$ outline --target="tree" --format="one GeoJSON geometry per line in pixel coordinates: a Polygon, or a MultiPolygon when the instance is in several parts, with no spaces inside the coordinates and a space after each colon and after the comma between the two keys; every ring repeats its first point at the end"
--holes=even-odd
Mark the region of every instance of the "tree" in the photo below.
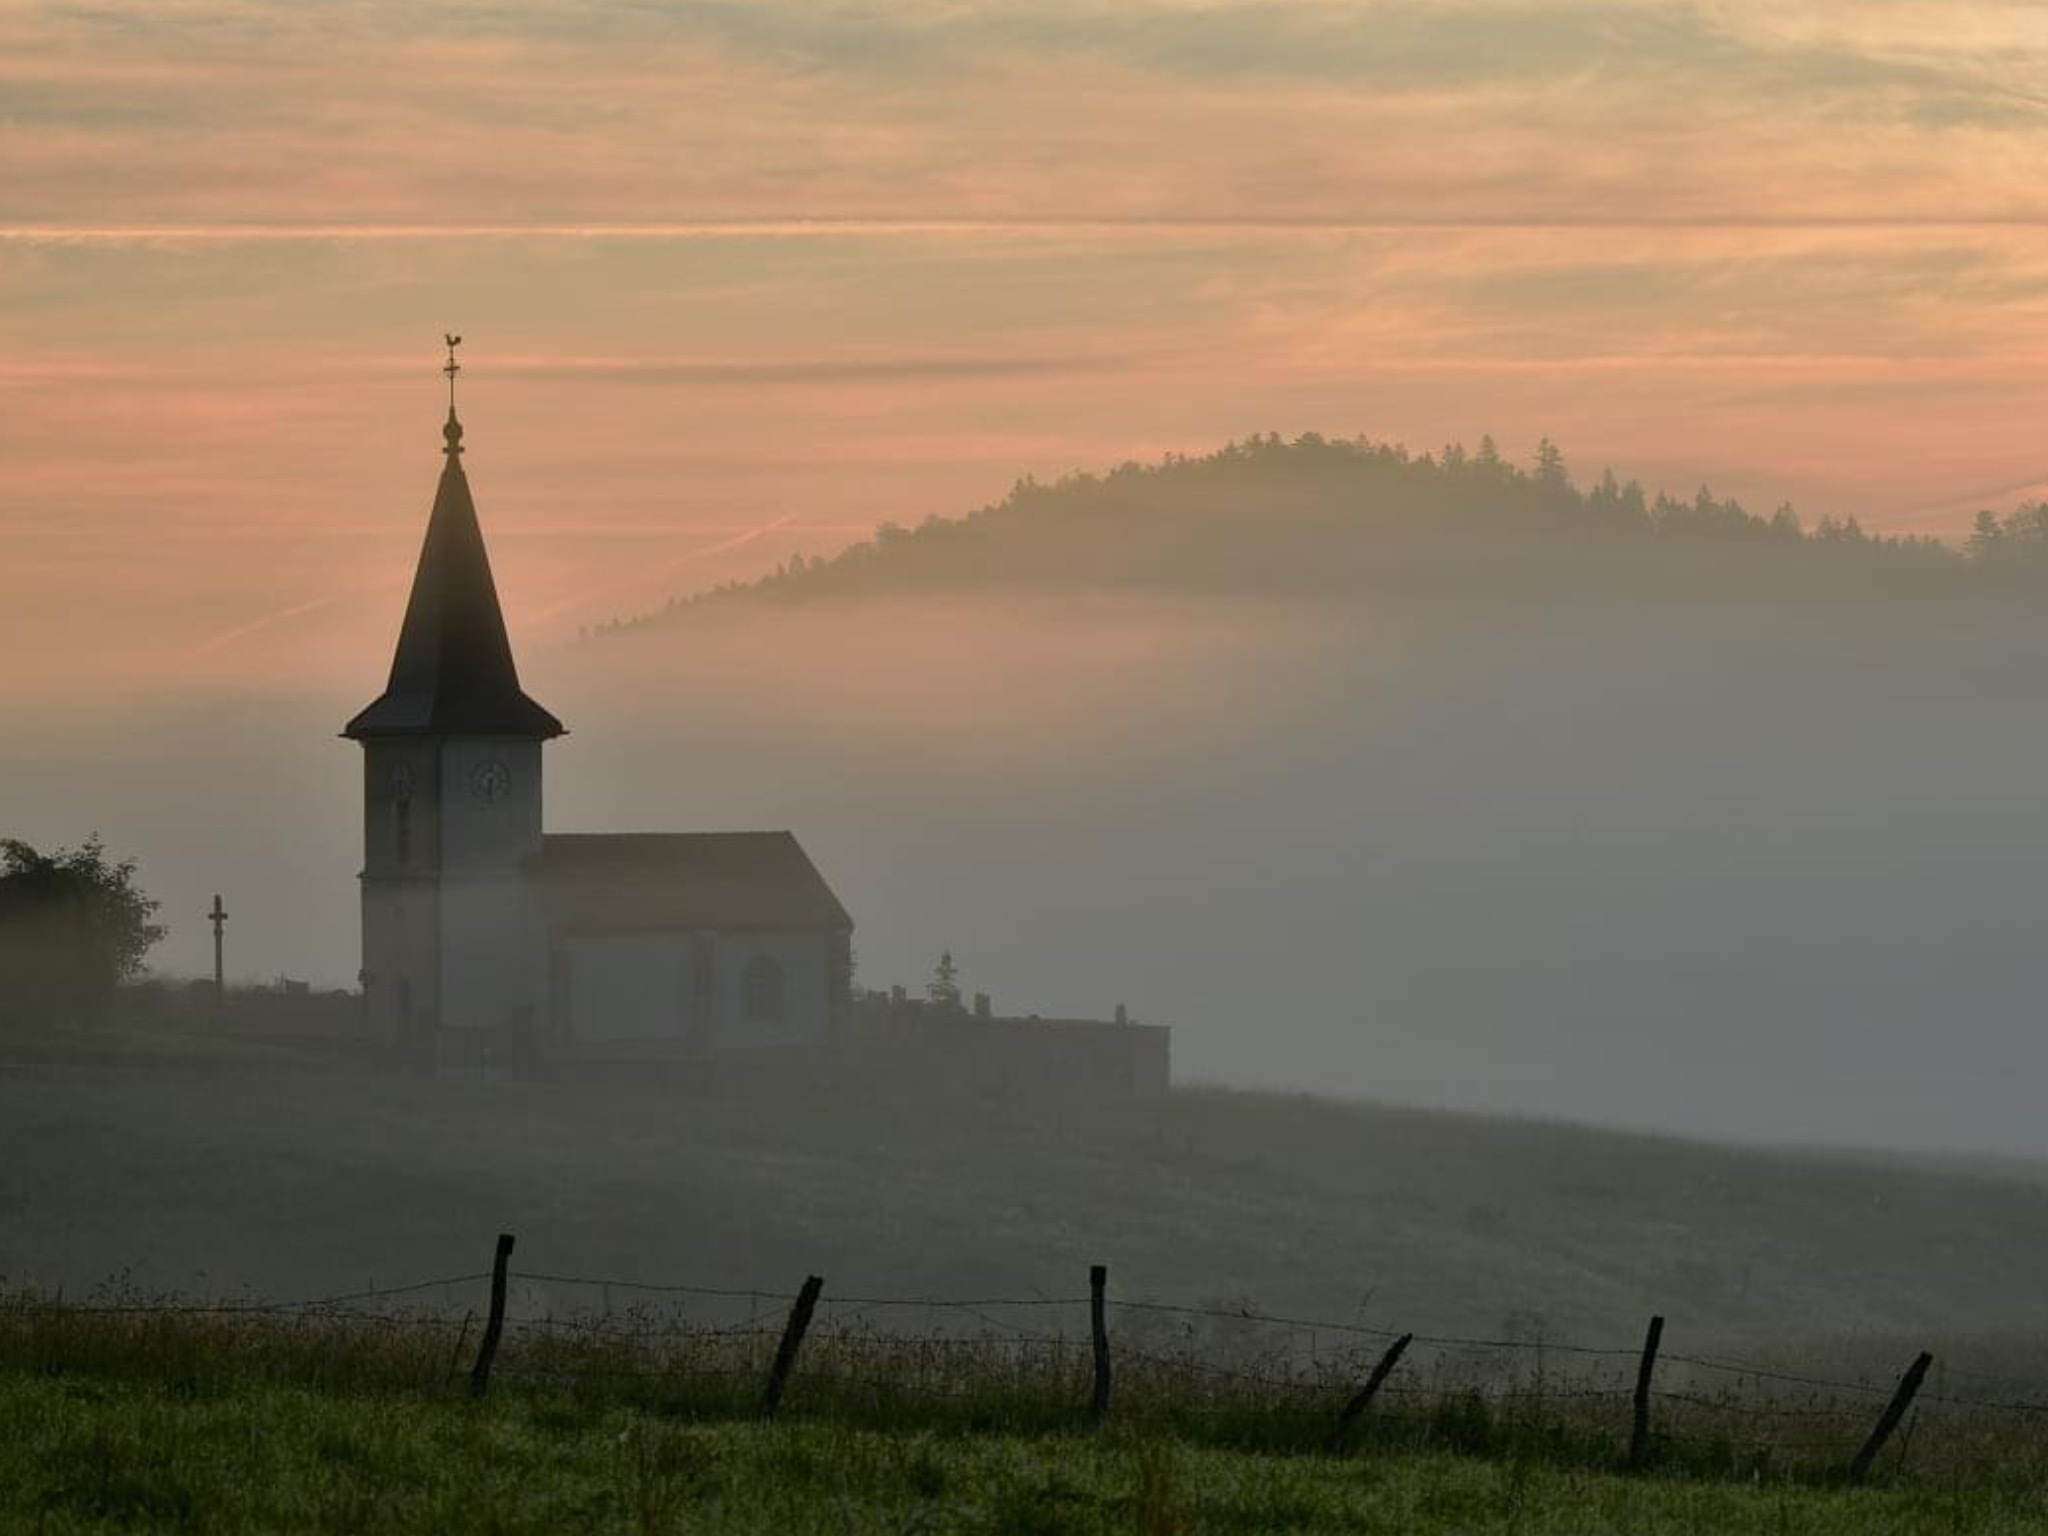
{"type": "Polygon", "coordinates": [[[1986,560],[1996,555],[2004,538],[2004,532],[1995,513],[1985,508],[1977,512],[1967,546],[1970,556],[1981,561],[1986,560]]]}
{"type": "Polygon", "coordinates": [[[933,977],[925,989],[928,1000],[935,1006],[950,1010],[959,1010],[962,1005],[962,996],[958,981],[958,969],[948,948],[942,954],[934,970],[933,977]]]}
{"type": "Polygon", "coordinates": [[[67,1020],[90,1016],[103,1006],[120,983],[138,974],[147,953],[165,934],[165,928],[151,921],[160,904],[135,887],[133,860],[111,862],[96,834],[79,847],[43,854],[22,840],[0,840],[0,1016],[19,1023],[31,1018],[67,1020]]]}

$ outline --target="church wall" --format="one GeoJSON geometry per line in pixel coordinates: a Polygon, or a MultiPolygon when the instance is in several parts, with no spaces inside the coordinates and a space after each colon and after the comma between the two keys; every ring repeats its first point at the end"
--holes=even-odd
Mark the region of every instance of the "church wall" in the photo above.
{"type": "Polygon", "coordinates": [[[453,1029],[493,1029],[536,1021],[545,978],[535,905],[521,862],[541,847],[541,743],[528,739],[455,737],[442,740],[439,755],[439,940],[441,971],[440,1023],[453,1029]]]}
{"type": "Polygon", "coordinates": [[[635,1044],[658,1045],[683,1053],[736,1051],[818,1044],[831,1036],[834,957],[845,947],[842,935],[809,933],[652,931],[646,932],[557,934],[552,944],[550,995],[557,1001],[552,1034],[567,1049],[635,1044]],[[781,967],[783,1011],[780,1021],[748,1020],[745,994],[747,966],[762,957],[781,967]]]}
{"type": "Polygon", "coordinates": [[[822,1042],[830,1034],[832,962],[839,937],[833,933],[721,933],[716,941],[716,976],[717,1020],[711,1039],[718,1050],[742,1050],[822,1042]],[[757,957],[774,961],[782,970],[784,994],[783,1018],[780,1024],[747,1020],[744,1007],[745,969],[757,957]]]}
{"type": "Polygon", "coordinates": [[[693,942],[688,934],[570,935],[557,946],[566,965],[567,1017],[556,1021],[557,1036],[571,1042],[606,1042],[626,1040],[668,1041],[679,1045],[690,1038],[693,942]]]}
{"type": "Polygon", "coordinates": [[[439,794],[440,756],[438,744],[431,740],[399,739],[366,742],[364,753],[364,874],[372,878],[431,875],[438,869],[440,838],[439,794]]]}
{"type": "Polygon", "coordinates": [[[518,879],[444,879],[439,886],[438,919],[441,975],[440,1024],[451,1029],[494,1029],[539,1021],[544,947],[539,940],[537,916],[529,887],[518,879]]]}
{"type": "Polygon", "coordinates": [[[363,941],[365,1004],[374,1032],[396,1041],[442,1029],[498,1028],[532,1016],[545,988],[545,953],[522,861],[540,848],[541,798],[540,742],[521,738],[400,738],[365,742],[363,941]]]}
{"type": "Polygon", "coordinates": [[[395,739],[364,742],[364,838],[362,884],[362,982],[368,1026],[374,1038],[400,1044],[429,1035],[440,1010],[439,928],[433,880],[440,863],[440,745],[433,740],[395,739]]]}
{"type": "Polygon", "coordinates": [[[1019,1103],[1052,1103],[1082,1098],[1157,1100],[1170,1090],[1171,1030],[1164,1026],[1090,1020],[975,1016],[959,1010],[870,993],[856,1008],[848,1036],[850,1070],[884,1075],[896,1085],[935,1093],[960,1090],[1019,1103]]]}
{"type": "Polygon", "coordinates": [[[400,1045],[427,1036],[439,1015],[439,931],[433,886],[425,881],[365,880],[362,887],[363,976],[366,1016],[373,1037],[400,1045]]]}
{"type": "Polygon", "coordinates": [[[520,877],[522,861],[541,850],[541,743],[521,738],[447,738],[441,746],[439,766],[440,802],[439,852],[443,878],[486,876],[520,877]]]}

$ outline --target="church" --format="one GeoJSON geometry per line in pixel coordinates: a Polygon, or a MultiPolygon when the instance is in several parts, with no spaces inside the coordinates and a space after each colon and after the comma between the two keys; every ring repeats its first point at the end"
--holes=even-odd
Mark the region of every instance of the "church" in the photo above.
{"type": "Polygon", "coordinates": [[[444,461],[386,688],[341,733],[362,746],[364,844],[361,891],[363,1005],[371,1034],[408,1060],[453,1069],[608,1055],[691,1056],[832,1045],[846,1029],[850,1005],[852,919],[791,832],[554,833],[544,830],[544,749],[566,726],[522,689],[466,472],[451,337],[444,461]]]}

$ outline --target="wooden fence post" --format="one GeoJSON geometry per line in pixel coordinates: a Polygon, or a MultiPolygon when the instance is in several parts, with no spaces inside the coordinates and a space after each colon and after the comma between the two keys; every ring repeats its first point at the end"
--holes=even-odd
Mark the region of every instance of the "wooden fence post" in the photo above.
{"type": "Polygon", "coordinates": [[[1652,1381],[1665,1321],[1663,1315],[1653,1315],[1649,1323],[1639,1364],[1633,1399],[1633,1423],[1628,1455],[1628,1467],[1638,1471],[1645,1463],[1649,1452],[1652,1381]]]}
{"type": "Polygon", "coordinates": [[[480,1398],[486,1396],[494,1360],[502,1335],[507,1293],[509,1260],[516,1241],[511,1233],[500,1233],[496,1241],[488,1317],[471,1377],[471,1397],[480,1398]]]}
{"type": "Polygon", "coordinates": [[[1093,1420],[1098,1429],[1105,1423],[1109,1414],[1112,1378],[1111,1360],[1106,1318],[1106,1265],[1097,1264],[1090,1267],[1090,1307],[1093,1361],[1093,1420]]]}
{"type": "Polygon", "coordinates": [[[1922,1384],[1934,1357],[1923,1350],[1906,1371],[1886,1408],[1848,1469],[1848,1480],[1853,1485],[1859,1485],[1865,1480],[1870,1468],[1903,1417],[1922,1384]]]}
{"type": "Polygon", "coordinates": [[[806,1278],[791,1309],[773,1362],[761,1405],[761,1416],[768,1420],[776,1417],[790,1375],[793,1370],[806,1332],[811,1321],[822,1286],[822,1277],[813,1275],[806,1278]]]}
{"type": "Polygon", "coordinates": [[[1340,1414],[1331,1439],[1331,1451],[1341,1450],[1352,1424],[1365,1413],[1411,1343],[1414,1335],[1404,1333],[1386,1349],[1361,1388],[1346,1404],[1340,1414]]]}
{"type": "Polygon", "coordinates": [[[451,1353],[443,1384],[444,1388],[452,1386],[459,1369],[459,1362],[467,1341],[467,1337],[474,1320],[473,1310],[466,1310],[459,1330],[457,1339],[451,1353]]]}

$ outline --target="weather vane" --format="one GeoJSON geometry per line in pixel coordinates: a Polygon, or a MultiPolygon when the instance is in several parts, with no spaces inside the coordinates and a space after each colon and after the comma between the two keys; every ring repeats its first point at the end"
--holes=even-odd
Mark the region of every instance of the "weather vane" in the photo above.
{"type": "Polygon", "coordinates": [[[447,375],[449,382],[451,413],[455,405],[455,389],[456,375],[462,370],[456,356],[456,349],[464,339],[459,335],[444,332],[444,340],[448,354],[447,361],[442,371],[447,375]]]}

